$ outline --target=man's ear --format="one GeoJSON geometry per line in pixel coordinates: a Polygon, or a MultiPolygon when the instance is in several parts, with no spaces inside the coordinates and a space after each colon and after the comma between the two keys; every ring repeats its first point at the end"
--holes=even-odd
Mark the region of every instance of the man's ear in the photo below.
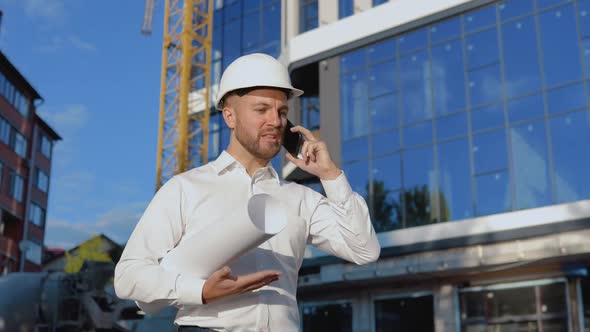
{"type": "Polygon", "coordinates": [[[236,120],[235,111],[232,107],[224,106],[222,113],[224,119],[227,125],[230,129],[234,129],[236,124],[236,120]]]}

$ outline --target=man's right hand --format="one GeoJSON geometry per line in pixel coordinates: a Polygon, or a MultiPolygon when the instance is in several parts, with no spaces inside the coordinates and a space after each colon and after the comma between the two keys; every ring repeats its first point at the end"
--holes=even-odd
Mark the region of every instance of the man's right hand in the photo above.
{"type": "Polygon", "coordinates": [[[235,276],[231,275],[231,270],[227,265],[211,275],[206,281],[203,287],[202,296],[203,303],[205,304],[220,298],[235,294],[239,294],[258,289],[275,281],[278,280],[281,273],[277,271],[268,270],[242,276],[235,276]]]}

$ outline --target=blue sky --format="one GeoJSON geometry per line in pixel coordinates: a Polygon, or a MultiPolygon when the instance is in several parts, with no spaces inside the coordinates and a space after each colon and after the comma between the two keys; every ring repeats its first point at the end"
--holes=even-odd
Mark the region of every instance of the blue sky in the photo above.
{"type": "Polygon", "coordinates": [[[0,7],[4,13],[0,34],[0,48],[45,100],[37,111],[63,138],[54,148],[45,244],[49,246],[72,247],[94,234],[103,233],[120,243],[124,243],[154,193],[162,35],[163,1],[156,1],[153,36],[145,37],[140,34],[144,9],[144,0],[121,1],[37,0],[1,0],[0,7]]]}

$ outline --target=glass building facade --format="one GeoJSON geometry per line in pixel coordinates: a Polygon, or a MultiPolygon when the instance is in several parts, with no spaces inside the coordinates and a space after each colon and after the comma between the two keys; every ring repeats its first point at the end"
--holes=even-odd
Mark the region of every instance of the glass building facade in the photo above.
{"type": "Polygon", "coordinates": [[[383,231],[576,201],[590,198],[590,154],[586,153],[590,142],[589,98],[590,56],[590,0],[513,0],[491,4],[344,54],[340,58],[341,128],[342,164],[355,190],[368,198],[377,231],[383,231]]]}

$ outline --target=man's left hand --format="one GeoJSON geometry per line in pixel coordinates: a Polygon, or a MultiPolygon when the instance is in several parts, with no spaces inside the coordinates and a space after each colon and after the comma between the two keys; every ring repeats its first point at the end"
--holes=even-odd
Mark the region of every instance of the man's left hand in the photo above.
{"type": "Polygon", "coordinates": [[[304,136],[305,140],[300,151],[303,159],[300,159],[287,152],[286,155],[287,159],[303,170],[318,177],[322,180],[332,180],[337,178],[342,172],[331,159],[326,143],[315,138],[311,131],[301,126],[295,126],[291,128],[291,132],[299,132],[304,136]]]}

